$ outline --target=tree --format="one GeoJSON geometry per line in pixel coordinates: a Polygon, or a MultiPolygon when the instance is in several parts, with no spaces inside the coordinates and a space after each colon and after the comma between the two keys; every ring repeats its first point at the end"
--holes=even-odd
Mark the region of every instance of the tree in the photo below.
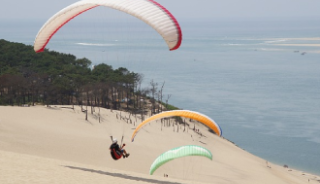
{"type": "Polygon", "coordinates": [[[35,53],[32,46],[19,43],[15,43],[0,39],[0,105],[8,104],[12,105],[19,104],[31,104],[42,103],[47,105],[54,104],[62,104],[72,105],[77,104],[81,105],[86,104],[91,106],[93,111],[95,106],[117,109],[121,107],[120,101],[126,98],[126,109],[131,110],[143,109],[145,105],[141,99],[146,97],[148,94],[152,94],[152,112],[155,113],[156,105],[156,97],[158,102],[162,100],[162,92],[163,86],[159,92],[157,88],[157,83],[151,81],[151,89],[141,89],[143,78],[143,74],[134,73],[123,67],[114,70],[110,65],[102,63],[90,68],[92,62],[86,58],[77,59],[74,55],[50,51],[47,49],[40,53],[35,53]]]}
{"type": "Polygon", "coordinates": [[[165,81],[164,81],[161,87],[161,88],[158,93],[158,112],[159,114],[161,110],[162,113],[162,102],[163,92],[163,88],[165,84],[165,81]]]}
{"type": "Polygon", "coordinates": [[[150,81],[151,88],[150,89],[151,97],[152,109],[151,114],[153,115],[155,112],[155,97],[157,93],[157,89],[158,83],[154,82],[153,79],[150,81]]]}

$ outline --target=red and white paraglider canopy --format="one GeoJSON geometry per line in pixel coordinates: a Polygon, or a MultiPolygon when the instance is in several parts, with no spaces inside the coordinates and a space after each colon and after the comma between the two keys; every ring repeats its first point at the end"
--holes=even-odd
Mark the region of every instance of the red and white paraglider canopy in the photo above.
{"type": "Polygon", "coordinates": [[[42,27],[39,31],[36,37],[34,44],[34,48],[35,52],[42,52],[52,37],[58,30],[72,19],[85,12],[89,10],[98,6],[103,6],[115,9],[134,16],[143,21],[149,25],[157,31],[163,38],[167,44],[170,50],[174,50],[179,48],[182,40],[182,33],[179,24],[173,15],[165,8],[158,3],[153,0],[83,0],[70,5],[61,10],[51,17],[42,27]]]}

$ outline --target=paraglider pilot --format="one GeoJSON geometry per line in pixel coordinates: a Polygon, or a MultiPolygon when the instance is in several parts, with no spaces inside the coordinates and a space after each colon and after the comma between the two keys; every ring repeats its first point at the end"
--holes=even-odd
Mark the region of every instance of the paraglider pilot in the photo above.
{"type": "Polygon", "coordinates": [[[123,158],[129,157],[130,154],[126,152],[126,150],[122,148],[126,145],[124,143],[121,147],[121,149],[117,142],[117,139],[115,138],[111,141],[113,142],[110,147],[110,149],[111,155],[114,160],[118,160],[119,159],[123,156],[123,158]]]}

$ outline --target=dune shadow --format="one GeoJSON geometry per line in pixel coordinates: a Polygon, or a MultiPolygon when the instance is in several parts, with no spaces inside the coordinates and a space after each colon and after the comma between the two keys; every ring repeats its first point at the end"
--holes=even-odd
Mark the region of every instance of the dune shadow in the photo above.
{"type": "Polygon", "coordinates": [[[47,109],[56,110],[61,110],[59,107],[55,106],[46,106],[47,109]]]}
{"type": "Polygon", "coordinates": [[[80,170],[84,171],[91,172],[104,175],[126,179],[132,180],[145,182],[159,184],[183,184],[181,183],[167,181],[164,181],[152,179],[150,179],[139,177],[132,176],[124,174],[118,173],[113,173],[105,171],[91,169],[79,167],[71,166],[63,166],[72,169],[80,170]]]}

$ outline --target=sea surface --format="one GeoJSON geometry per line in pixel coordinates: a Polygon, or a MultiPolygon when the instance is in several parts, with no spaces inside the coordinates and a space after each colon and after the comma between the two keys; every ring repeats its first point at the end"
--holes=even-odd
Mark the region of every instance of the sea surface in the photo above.
{"type": "MultiPolygon", "coordinates": [[[[141,88],[149,87],[151,80],[158,83],[159,90],[164,83],[163,94],[163,100],[180,108],[200,112],[214,119],[223,128],[223,136],[242,148],[271,162],[308,172],[320,175],[320,20],[258,21],[214,21],[206,20],[192,21],[184,20],[180,22],[183,34],[183,40],[180,48],[175,51],[169,51],[161,36],[151,28],[141,21],[124,17],[119,17],[122,21],[115,21],[111,18],[104,20],[96,20],[78,19],[67,24],[52,38],[47,47],[48,49],[73,54],[80,58],[85,57],[93,61],[93,66],[102,63],[110,64],[114,68],[125,67],[134,72],[144,74],[144,79],[141,88]]],[[[32,45],[38,31],[45,21],[1,21],[0,39],[32,45]]]]}

